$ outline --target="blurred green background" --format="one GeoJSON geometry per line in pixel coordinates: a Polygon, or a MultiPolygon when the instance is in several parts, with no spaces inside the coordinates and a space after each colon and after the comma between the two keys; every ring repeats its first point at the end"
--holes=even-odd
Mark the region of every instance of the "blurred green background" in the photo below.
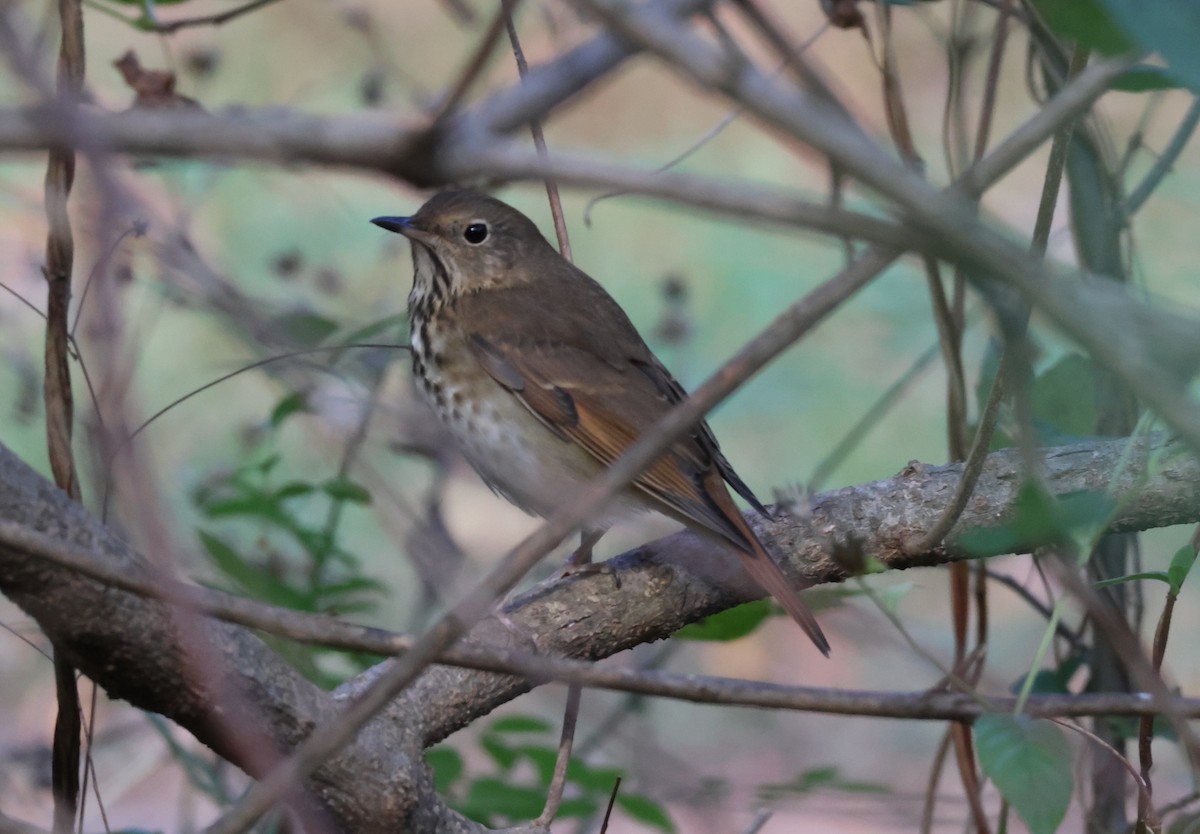
{"type": "MultiPolygon", "coordinates": [[[[77,230],[76,300],[89,274],[112,288],[90,296],[77,334],[84,359],[94,361],[102,389],[129,375],[121,406],[130,427],[220,375],[286,350],[331,343],[402,312],[412,276],[407,247],[367,222],[374,215],[412,213],[428,195],[382,178],[351,172],[206,161],[133,160],[97,174],[84,164],[71,206],[77,230]],[[125,197],[107,204],[96,184],[111,177],[125,197]],[[104,245],[137,219],[146,234],[104,245]]],[[[419,587],[404,552],[434,480],[434,467],[396,450],[413,423],[404,353],[365,352],[287,360],[236,377],[173,408],[136,439],[136,456],[157,507],[117,477],[111,518],[139,542],[148,510],[171,532],[175,564],[188,575],[230,586],[195,535],[203,527],[287,577],[296,544],[252,519],[215,519],[196,494],[228,488],[231,472],[279,456],[271,479],[319,484],[333,478],[382,372],[378,404],[348,477],[371,491],[371,506],[346,503],[337,540],[357,561],[332,567],[382,583],[356,617],[397,630],[420,627],[419,587]],[[306,392],[306,409],[271,425],[272,410],[297,390],[306,392]]],[[[626,770],[629,789],[665,805],[680,831],[741,831],[771,784],[779,812],[763,830],[914,831],[931,758],[944,728],[931,724],[725,710],[588,693],[582,719],[586,735],[615,709],[629,713],[596,743],[595,760],[626,770]]],[[[165,38],[140,32],[108,13],[136,17],[139,7],[108,3],[87,6],[88,87],[99,107],[123,110],[133,99],[111,62],[132,48],[146,67],[178,72],[178,90],[208,108],[281,106],[332,114],[375,108],[403,114],[426,108],[457,75],[491,11],[464,25],[434,0],[402,3],[286,0],[217,28],[200,27],[165,38]]],[[[694,387],[775,316],[845,263],[841,242],[628,196],[603,200],[582,220],[591,192],[566,191],[565,206],[576,262],[608,288],[686,387],[694,387]],[[684,287],[681,299],[667,299],[668,278],[684,287]]],[[[720,406],[711,421],[730,459],[760,497],[804,483],[847,430],[937,340],[922,270],[902,261],[720,406]]],[[[40,387],[42,308],[45,223],[41,208],[42,154],[6,154],[0,162],[0,440],[46,473],[40,387]]],[[[913,653],[874,605],[860,595],[820,613],[836,651],[825,663],[780,619],[740,642],[685,645],[670,657],[671,668],[821,686],[915,690],[938,683],[940,672],[913,653]]],[[[686,150],[726,116],[730,105],[694,90],[649,59],[638,59],[574,102],[546,126],[550,149],[590,150],[650,169],[686,150]]],[[[179,831],[208,819],[210,800],[187,781],[158,734],[137,713],[101,700],[97,768],[113,825],[179,831]]],[[[12,718],[0,732],[0,810],[28,818],[47,818],[38,753],[47,744],[52,720],[50,663],[21,638],[42,644],[30,619],[0,599],[0,696],[12,718]]],[[[1196,306],[1194,233],[1200,166],[1191,149],[1136,220],[1135,275],[1148,292],[1196,306]]],[[[832,475],[825,488],[890,476],[913,460],[945,461],[945,376],[935,361],[832,475]]],[[[941,132],[950,2],[896,11],[894,37],[910,119],[931,180],[946,181],[941,132]]],[[[684,161],[680,170],[804,189],[820,200],[829,182],[823,162],[742,118],[684,161]]],[[[825,30],[818,4],[768,3],[798,42],[805,42],[861,123],[887,143],[878,72],[860,34],[825,30]]],[[[453,465],[441,510],[467,560],[452,588],[476,576],[536,523],[492,496],[462,463],[453,465]]],[[[873,577],[920,644],[946,662],[952,646],[943,572],[873,577]]],[[[1042,624],[1006,590],[996,589],[986,686],[1001,692],[1028,667],[1042,624]]],[[[1161,96],[1146,116],[1147,96],[1108,94],[1099,111],[1118,142],[1140,129],[1147,150],[1135,157],[1132,172],[1143,172],[1174,129],[1188,98],[1177,92],[1161,96]]],[[[560,4],[530,2],[518,22],[531,63],[546,61],[593,31],[560,4]]],[[[1044,149],[988,193],[984,209],[1027,240],[1041,187],[1044,149]]],[[[107,469],[86,387],[76,373],[85,502],[99,513],[107,469]]],[[[1019,35],[1003,71],[994,137],[1000,138],[1036,110],[1027,90],[1019,35]]],[[[40,71],[51,73],[57,35],[49,3],[17,2],[23,38],[40,49],[40,71]]],[[[674,527],[661,519],[638,519],[604,539],[606,556],[674,527]]],[[[532,182],[497,191],[551,232],[544,190],[532,182]]],[[[967,813],[952,773],[945,774],[937,830],[958,831],[967,813]]],[[[552,686],[519,700],[504,711],[557,718],[562,692],[552,686]]],[[[10,66],[0,67],[0,105],[35,102],[28,80],[10,66]]],[[[974,386],[991,331],[980,313],[967,338],[967,369],[974,386]]],[[[1146,536],[1146,563],[1164,563],[1187,536],[1177,529],[1146,536]]],[[[473,99],[515,81],[511,58],[502,48],[473,99]]],[[[1179,650],[1168,654],[1173,679],[1194,692],[1200,660],[1179,650]]],[[[329,494],[317,491],[288,506],[319,528],[329,510],[329,494]]],[[[1051,240],[1052,257],[1072,258],[1064,197],[1051,240]]],[[[475,726],[451,740],[473,768],[483,769],[475,726]]],[[[195,0],[160,12],[164,18],[228,9],[225,0],[195,0]]],[[[1068,347],[1041,327],[1039,365],[1051,365],[1068,347]]],[[[310,659],[314,674],[344,676],[356,665],[325,656],[310,659]]],[[[1012,556],[994,566],[1024,581],[1034,575],[1028,559],[1012,556]]],[[[402,321],[370,337],[370,342],[403,342],[402,321]]],[[[1174,749],[1163,748],[1162,769],[1183,779],[1174,749]]],[[[1193,605],[1177,613],[1180,634],[1197,625],[1193,605]]],[[[973,31],[986,42],[991,15],[977,13],[973,31]]],[[[652,830],[625,816],[610,831],[652,830]]],[[[1162,604],[1156,589],[1146,597],[1150,622],[1162,604]]],[[[979,66],[967,89],[979,94],[979,66]]]]}

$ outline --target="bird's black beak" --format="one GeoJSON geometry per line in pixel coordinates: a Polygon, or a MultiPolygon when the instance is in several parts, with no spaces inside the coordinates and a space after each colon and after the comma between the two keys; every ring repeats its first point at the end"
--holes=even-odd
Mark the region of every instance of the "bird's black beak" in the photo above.
{"type": "Polygon", "coordinates": [[[391,216],[380,216],[372,219],[370,222],[386,230],[393,232],[407,235],[409,231],[413,229],[411,217],[391,216]]]}

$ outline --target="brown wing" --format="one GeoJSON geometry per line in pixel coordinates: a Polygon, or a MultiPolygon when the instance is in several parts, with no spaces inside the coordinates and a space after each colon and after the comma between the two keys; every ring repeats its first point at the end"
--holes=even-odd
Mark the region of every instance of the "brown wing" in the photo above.
{"type": "MultiPolygon", "coordinates": [[[[740,478],[720,449],[715,436],[707,422],[703,422],[697,427],[695,439],[712,458],[722,478],[764,517],[770,517],[770,513],[753,492],[740,478]]],[[[663,365],[655,359],[652,363],[634,362],[638,369],[648,376],[663,393],[664,397],[673,405],[681,402],[686,399],[687,393],[663,365]]]]}
{"type": "MultiPolygon", "coordinates": [[[[646,429],[669,408],[687,398],[685,390],[651,352],[621,308],[596,281],[569,264],[548,247],[545,255],[551,262],[530,267],[556,277],[461,298],[466,320],[488,322],[486,329],[493,353],[509,362],[514,355],[544,354],[542,358],[551,366],[558,360],[570,367],[556,367],[562,388],[574,397],[569,381],[591,380],[611,369],[609,383],[619,389],[634,387],[640,409],[619,412],[636,432],[646,429]],[[587,327],[579,327],[577,318],[561,315],[565,309],[588,311],[587,327]],[[577,371],[589,376],[570,376],[577,371]],[[514,323],[506,329],[501,322],[514,323]]],[[[702,421],[694,430],[688,442],[690,454],[704,469],[714,464],[724,480],[765,517],[769,513],[724,457],[708,424],[702,421]]],[[[488,371],[510,390],[516,390],[504,376],[516,370],[494,361],[488,371]]],[[[528,392],[526,396],[538,397],[538,392],[528,392]]]]}
{"type": "MultiPolygon", "coordinates": [[[[625,373],[587,351],[571,345],[539,343],[505,344],[474,333],[466,335],[470,348],[488,374],[515,395],[552,432],[579,445],[603,465],[610,465],[674,404],[662,396],[651,379],[629,363],[625,373]]],[[[737,523],[710,493],[716,460],[694,436],[675,443],[633,483],[666,512],[695,521],[745,550],[755,546],[733,508],[737,523]]],[[[718,477],[717,489],[723,490],[718,477]]]]}

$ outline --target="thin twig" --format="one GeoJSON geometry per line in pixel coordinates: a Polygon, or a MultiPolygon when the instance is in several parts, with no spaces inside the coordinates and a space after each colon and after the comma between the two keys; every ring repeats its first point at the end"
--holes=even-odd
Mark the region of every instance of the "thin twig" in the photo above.
{"type": "MultiPolygon", "coordinates": [[[[1065,122],[1052,143],[1032,238],[1031,251],[1039,257],[1045,254],[1054,217],[1070,142],[1078,120],[1072,119],[1065,122]]],[[[1077,45],[1072,54],[1067,77],[1068,81],[1077,77],[1086,67],[1090,54],[1090,49],[1077,45]]]]}
{"type": "Polygon", "coordinates": [[[521,0],[511,0],[499,4],[484,34],[460,75],[445,97],[432,118],[433,123],[440,122],[455,112],[485,67],[506,27],[506,22],[521,0]]]}
{"type": "MultiPolygon", "coordinates": [[[[569,237],[563,214],[560,195],[556,181],[548,175],[545,179],[545,187],[551,208],[560,254],[568,261],[573,261],[569,237]]],[[[512,13],[515,0],[502,0],[501,4],[504,10],[504,21],[518,69],[519,75],[523,80],[528,74],[529,68],[518,35],[512,13]]],[[[539,158],[546,160],[549,155],[540,119],[530,119],[529,126],[539,158]]]]}
{"type": "MultiPolygon", "coordinates": [[[[100,789],[93,753],[96,709],[99,685],[92,680],[90,701],[85,731],[85,748],[83,781],[80,794],[86,796],[90,779],[92,791],[106,834],[111,834],[112,829],[100,789]]],[[[76,830],[82,833],[85,820],[86,803],[80,803],[79,815],[76,824],[76,830]]]]}
{"type": "MultiPolygon", "coordinates": [[[[592,727],[588,735],[575,745],[576,753],[582,757],[598,746],[610,741],[620,723],[635,716],[639,711],[639,705],[645,699],[638,693],[627,693],[625,697],[612,705],[608,713],[592,727]]],[[[666,662],[685,645],[685,641],[674,640],[664,641],[654,656],[647,662],[636,667],[640,670],[652,671],[661,669],[666,662]]]]}
{"type": "Polygon", "coordinates": [[[125,20],[140,29],[159,34],[172,34],[183,29],[204,26],[218,26],[274,3],[279,0],[251,0],[243,5],[222,12],[165,22],[154,20],[136,21],[125,20]]]}
{"type": "Polygon", "coordinates": [[[962,676],[958,667],[952,669],[948,668],[930,651],[924,648],[900,619],[894,609],[883,602],[871,587],[861,577],[856,580],[861,591],[866,594],[914,652],[941,673],[943,684],[957,689],[960,693],[978,700],[988,712],[994,708],[989,700],[975,691],[975,687],[962,676]]]}
{"type": "Polygon", "coordinates": [[[1122,753],[1096,734],[1074,723],[1059,718],[1050,718],[1055,724],[1079,734],[1100,746],[1107,753],[1130,775],[1138,791],[1139,797],[1139,807],[1144,803],[1149,804],[1150,800],[1149,785],[1142,778],[1132,764],[1122,753]]]}
{"type": "Polygon", "coordinates": [[[798,47],[793,46],[781,27],[756,0],[734,0],[737,6],[760,34],[764,37],[774,50],[786,69],[790,69],[801,87],[819,97],[845,114],[846,110],[841,102],[814,67],[809,64],[804,55],[808,48],[832,26],[826,19],[813,35],[798,47]]]}
{"type": "Polygon", "coordinates": [[[971,497],[988,454],[991,438],[998,419],[1005,391],[1007,351],[1002,357],[987,401],[981,414],[975,438],[964,465],[963,474],[953,497],[936,523],[917,539],[906,546],[910,553],[926,552],[944,539],[954,527],[971,497]]]}
{"type": "MultiPolygon", "coordinates": [[[[1095,627],[1104,632],[1124,662],[1136,684],[1148,694],[1150,703],[1164,704],[1173,696],[1160,675],[1146,657],[1138,637],[1132,633],[1128,623],[1104,600],[1078,576],[1074,569],[1059,559],[1054,558],[1049,561],[1058,579],[1068,591],[1084,604],[1085,608],[1095,621],[1095,627]]],[[[1193,770],[1200,765],[1200,738],[1181,714],[1166,706],[1161,711],[1176,732],[1193,770]]]]}
{"type": "Polygon", "coordinates": [[[78,327],[92,282],[103,269],[107,269],[109,262],[116,252],[121,243],[131,234],[140,236],[140,224],[134,224],[120,234],[111,244],[103,255],[97,261],[88,275],[76,306],[75,316],[69,331],[72,341],[78,328],[78,327]]]}
{"type": "Polygon", "coordinates": [[[179,397],[162,407],[131,431],[111,454],[109,462],[109,471],[106,477],[102,502],[102,512],[106,512],[112,486],[112,461],[125,449],[145,430],[157,420],[176,407],[196,396],[239,375],[275,362],[323,352],[346,350],[360,348],[382,348],[400,350],[409,350],[409,346],[394,344],[360,343],[344,345],[331,345],[289,352],[272,356],[250,363],[218,377],[198,387],[179,397]]]}
{"type": "MultiPolygon", "coordinates": [[[[73,149],[55,148],[50,151],[45,181],[45,210],[49,226],[44,273],[47,284],[43,395],[48,454],[56,485],[75,501],[81,501],[81,491],[73,453],[74,408],[69,361],[69,311],[74,254],[74,238],[67,206],[75,175],[76,159],[73,149]]],[[[54,655],[57,710],[53,736],[52,759],[53,826],[56,834],[71,833],[79,807],[81,763],[81,711],[75,669],[56,645],[54,655]]],[[[85,68],[83,17],[80,0],[59,0],[58,9],[62,32],[59,52],[57,94],[73,106],[82,91],[85,68]]]]}
{"type": "Polygon", "coordinates": [[[466,178],[486,175],[520,179],[543,179],[550,174],[561,184],[598,187],[630,194],[664,198],[695,208],[718,210],[740,221],[761,220],[891,247],[900,250],[915,247],[936,249],[936,241],[914,237],[914,231],[900,224],[869,215],[814,202],[788,190],[728,181],[705,176],[668,171],[662,168],[638,169],[607,159],[559,153],[547,161],[513,141],[494,141],[472,149],[451,161],[455,170],[466,178]]]}
{"type": "Polygon", "coordinates": [[[603,817],[600,828],[600,834],[606,834],[611,817],[612,812],[617,798],[622,780],[622,776],[617,776],[614,783],[603,817]]]}
{"type": "MultiPolygon", "coordinates": [[[[980,107],[979,120],[976,132],[972,164],[977,165],[984,159],[990,139],[992,123],[995,109],[1002,63],[1008,39],[1008,19],[1014,12],[1015,0],[1002,0],[993,30],[992,41],[980,107]]],[[[961,265],[955,269],[952,300],[949,305],[952,325],[956,336],[955,353],[958,358],[958,369],[962,368],[961,352],[966,323],[965,312],[965,272],[961,265]]],[[[980,563],[975,569],[976,646],[982,647],[988,644],[988,589],[986,568],[980,563]]],[[[960,450],[966,446],[965,437],[968,429],[964,379],[964,397],[957,436],[960,450]]],[[[977,675],[983,675],[983,663],[978,666],[977,675]]],[[[978,676],[971,682],[978,683],[978,676]]]]}
{"type": "Polygon", "coordinates": [[[772,818],[774,812],[770,809],[766,808],[761,808],[755,814],[748,826],[743,830],[742,834],[758,834],[772,818]]]}
{"type": "MultiPolygon", "coordinates": [[[[387,371],[386,365],[382,365],[371,382],[365,403],[351,435],[345,442],[336,473],[337,481],[346,481],[351,470],[366,438],[373,417],[379,406],[381,391],[387,371]]],[[[340,500],[333,500],[330,504],[321,535],[321,540],[329,548],[334,547],[335,537],[347,502],[340,500]]],[[[314,569],[309,581],[315,586],[326,580],[314,569]]]]}
{"type": "Polygon", "coordinates": [[[948,726],[940,741],[932,762],[922,805],[922,814],[919,834],[931,834],[937,795],[937,790],[952,741],[952,729],[948,726]]]}
{"type": "MultiPolygon", "coordinates": [[[[962,333],[954,311],[946,297],[937,260],[926,253],[923,258],[937,332],[947,373],[947,427],[949,457],[953,460],[962,459],[966,446],[966,386],[961,354],[962,333]]],[[[914,171],[921,172],[923,167],[910,134],[898,80],[892,35],[890,9],[881,6],[876,9],[883,50],[882,70],[886,111],[892,135],[904,158],[914,171]]],[[[965,563],[949,565],[949,597],[952,629],[954,673],[973,688],[978,680],[970,680],[966,674],[967,626],[970,611],[969,570],[965,563]]],[[[956,722],[949,729],[957,767],[977,834],[988,834],[988,824],[981,797],[981,783],[975,758],[971,726],[956,722]]],[[[956,54],[951,52],[951,80],[945,112],[944,129],[947,137],[955,103],[961,104],[962,69],[954,60],[956,54]]],[[[959,4],[956,4],[954,18],[957,30],[959,4]]],[[[951,170],[957,172],[955,161],[950,159],[951,170]]],[[[940,774],[930,774],[932,782],[940,774]]]]}
{"type": "Polygon", "coordinates": [[[11,294],[15,298],[38,316],[44,320],[46,318],[46,314],[30,301],[6,283],[0,281],[0,288],[11,294]]]}
{"type": "MultiPolygon", "coordinates": [[[[882,57],[879,67],[882,81],[882,96],[886,118],[892,139],[907,166],[919,174],[923,172],[924,164],[916,147],[910,128],[899,79],[899,69],[892,36],[890,4],[880,3],[875,6],[881,43],[882,57]]],[[[864,27],[863,36],[870,43],[869,31],[864,27]]]]}
{"type": "MultiPolygon", "coordinates": [[[[1014,578],[991,569],[985,569],[988,580],[999,584],[1007,588],[1014,593],[1046,620],[1051,620],[1052,611],[1027,588],[1014,578]]],[[[1060,621],[1056,625],[1056,633],[1071,645],[1073,652],[1083,652],[1087,646],[1083,639],[1072,629],[1060,621]]]]}
{"type": "MultiPolygon", "coordinates": [[[[951,298],[947,300],[940,276],[933,275],[930,282],[935,314],[947,367],[947,427],[949,452],[953,459],[967,459],[964,469],[964,481],[959,484],[955,499],[965,501],[973,487],[964,488],[972,465],[970,457],[982,458],[988,445],[981,439],[991,436],[991,430],[978,433],[972,446],[968,451],[968,413],[966,381],[962,353],[965,324],[966,275],[961,264],[954,269],[951,298]]],[[[994,29],[972,160],[972,165],[978,165],[986,149],[1006,38],[1006,11],[1002,11],[994,29]]],[[[954,743],[956,759],[977,831],[986,831],[989,825],[980,800],[982,787],[975,762],[971,729],[961,724],[951,725],[945,741],[954,743]]],[[[963,564],[950,567],[951,599],[956,667],[960,672],[968,651],[966,629],[970,608],[968,567],[963,564]]],[[[975,687],[983,673],[985,659],[987,610],[986,579],[981,573],[976,584],[977,643],[980,661],[966,678],[975,687]]],[[[961,65],[956,64],[957,52],[952,50],[950,62],[952,73],[958,80],[952,87],[946,103],[945,131],[949,131],[951,114],[956,114],[966,124],[961,82],[965,74],[965,53],[961,65]]],[[[980,418],[980,425],[997,420],[1002,386],[995,386],[980,418]]],[[[945,526],[947,521],[962,512],[961,506],[938,519],[945,530],[929,532],[928,538],[945,535],[953,525],[945,526]]],[[[935,797],[930,794],[926,806],[927,820],[932,820],[935,797]]],[[[958,157],[952,153],[947,140],[947,156],[953,171],[958,157]]],[[[953,46],[961,7],[956,7],[955,27],[950,40],[953,46]]],[[[930,786],[935,786],[940,775],[931,773],[930,786]]],[[[965,127],[958,132],[959,140],[965,140],[965,127]]],[[[940,769],[945,759],[944,754],[935,767],[940,769]]]]}
{"type": "MultiPolygon", "coordinates": [[[[606,668],[588,662],[465,643],[437,654],[437,663],[519,676],[533,683],[556,681],[624,692],[696,702],[849,715],[936,720],[971,720],[985,711],[978,699],[955,691],[873,692],[795,686],[652,670],[606,668]]],[[[419,643],[417,638],[339,621],[326,616],[294,611],[209,589],[151,577],[98,562],[91,553],[11,522],[0,521],[0,546],[43,559],[119,589],[303,643],[385,656],[403,654],[419,643]]],[[[1200,717],[1200,698],[1149,698],[1143,693],[1086,693],[1077,695],[1031,695],[1023,712],[1031,716],[1140,715],[1172,712],[1177,716],[1200,717]]],[[[1000,712],[1010,711],[1017,699],[1007,695],[991,695],[988,701],[1000,712]]]]}
{"type": "Polygon", "coordinates": [[[949,460],[961,460],[965,458],[968,446],[966,438],[967,428],[967,383],[962,358],[962,327],[958,316],[947,298],[936,259],[926,255],[924,261],[934,318],[947,375],[947,425],[949,460]]]}
{"type": "MultiPolygon", "coordinates": [[[[707,145],[726,128],[743,115],[744,110],[739,107],[735,107],[695,141],[671,159],[653,169],[653,175],[661,174],[674,168],[707,145]]],[[[597,204],[609,199],[629,193],[626,189],[615,189],[598,195],[592,198],[586,205],[583,212],[584,225],[591,226],[591,214],[597,204]]]]}
{"type": "MultiPolygon", "coordinates": [[[[926,534],[912,544],[913,552],[924,552],[933,547],[952,530],[975,487],[997,423],[999,408],[1017,361],[1027,352],[1014,342],[1025,342],[1024,331],[1029,313],[1027,307],[1019,315],[1021,320],[1010,323],[1006,335],[1009,340],[1004,349],[988,401],[980,420],[972,448],[965,465],[963,479],[942,517],[926,534]]],[[[1030,249],[1036,255],[1043,255],[1048,241],[1067,153],[1077,119],[1069,119],[1057,133],[1053,140],[1030,249]]],[[[1089,53],[1085,48],[1077,47],[1072,57],[1068,80],[1075,78],[1085,69],[1089,53]]]]}
{"type": "Polygon", "coordinates": [[[967,77],[968,60],[975,43],[974,38],[962,34],[970,17],[970,5],[959,3],[952,3],[950,13],[949,32],[946,41],[947,87],[940,128],[943,154],[947,169],[952,178],[957,178],[968,164],[965,148],[966,120],[964,88],[967,77]]]}
{"type": "Polygon", "coordinates": [[[1008,20],[1013,15],[1014,0],[1001,0],[999,11],[993,31],[992,43],[980,108],[979,121],[975,137],[974,156],[976,162],[983,157],[990,139],[991,128],[994,115],[1001,68],[1008,36],[1008,20]]]}
{"type": "Polygon", "coordinates": [[[922,353],[878,398],[851,427],[814,469],[806,484],[807,491],[812,494],[822,488],[830,476],[854,450],[871,429],[875,427],[908,389],[932,363],[938,354],[939,344],[933,344],[922,353]]]}
{"type": "MultiPolygon", "coordinates": [[[[534,824],[548,827],[557,814],[563,798],[580,707],[582,690],[578,684],[570,684],[568,689],[557,756],[544,807],[534,824]]],[[[569,262],[573,261],[568,232],[557,185],[552,177],[547,177],[544,181],[560,253],[569,262]]],[[[523,80],[528,74],[528,65],[523,52],[513,16],[514,0],[502,0],[501,9],[519,75],[523,80]]],[[[529,123],[538,156],[544,160],[550,157],[540,121],[535,119],[529,123]]]]}
{"type": "Polygon", "coordinates": [[[1170,172],[1200,121],[1200,97],[1195,97],[1193,101],[1167,146],[1143,179],[1125,200],[1121,210],[1127,220],[1137,213],[1165,176],[1170,172]]]}
{"type": "Polygon", "coordinates": [[[967,722],[957,721],[950,724],[950,735],[957,765],[964,790],[971,812],[971,817],[977,834],[989,834],[990,830],[987,815],[982,802],[982,784],[976,764],[971,725],[967,722]]]}
{"type": "MultiPolygon", "coordinates": [[[[1151,778],[1153,763],[1152,741],[1154,735],[1153,720],[1142,719],[1139,723],[1138,742],[1140,773],[1137,834],[1144,834],[1148,830],[1159,830],[1160,822],[1152,803],[1153,788],[1151,778]]],[[[1155,630],[1151,661],[1154,671],[1161,675],[1174,607],[1178,596],[1173,585],[1167,592],[1164,607],[1155,630]]],[[[1200,550],[1200,527],[1193,534],[1190,545],[1194,552],[1200,550]]]]}
{"type": "Polygon", "coordinates": [[[534,825],[549,826],[557,814],[562,802],[580,707],[582,690],[580,684],[569,684],[557,756],[551,781],[548,788],[546,802],[543,810],[534,825]]]}

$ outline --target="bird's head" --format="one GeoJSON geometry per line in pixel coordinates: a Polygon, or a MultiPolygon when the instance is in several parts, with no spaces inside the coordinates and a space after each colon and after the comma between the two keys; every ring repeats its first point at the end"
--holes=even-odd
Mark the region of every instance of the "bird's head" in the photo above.
{"type": "Polygon", "coordinates": [[[528,277],[516,265],[534,264],[553,250],[532,221],[520,212],[495,198],[472,191],[447,191],[435,195],[410,217],[376,217],[371,222],[380,227],[406,236],[412,243],[417,282],[432,282],[431,289],[460,293],[524,282],[528,277]]]}

